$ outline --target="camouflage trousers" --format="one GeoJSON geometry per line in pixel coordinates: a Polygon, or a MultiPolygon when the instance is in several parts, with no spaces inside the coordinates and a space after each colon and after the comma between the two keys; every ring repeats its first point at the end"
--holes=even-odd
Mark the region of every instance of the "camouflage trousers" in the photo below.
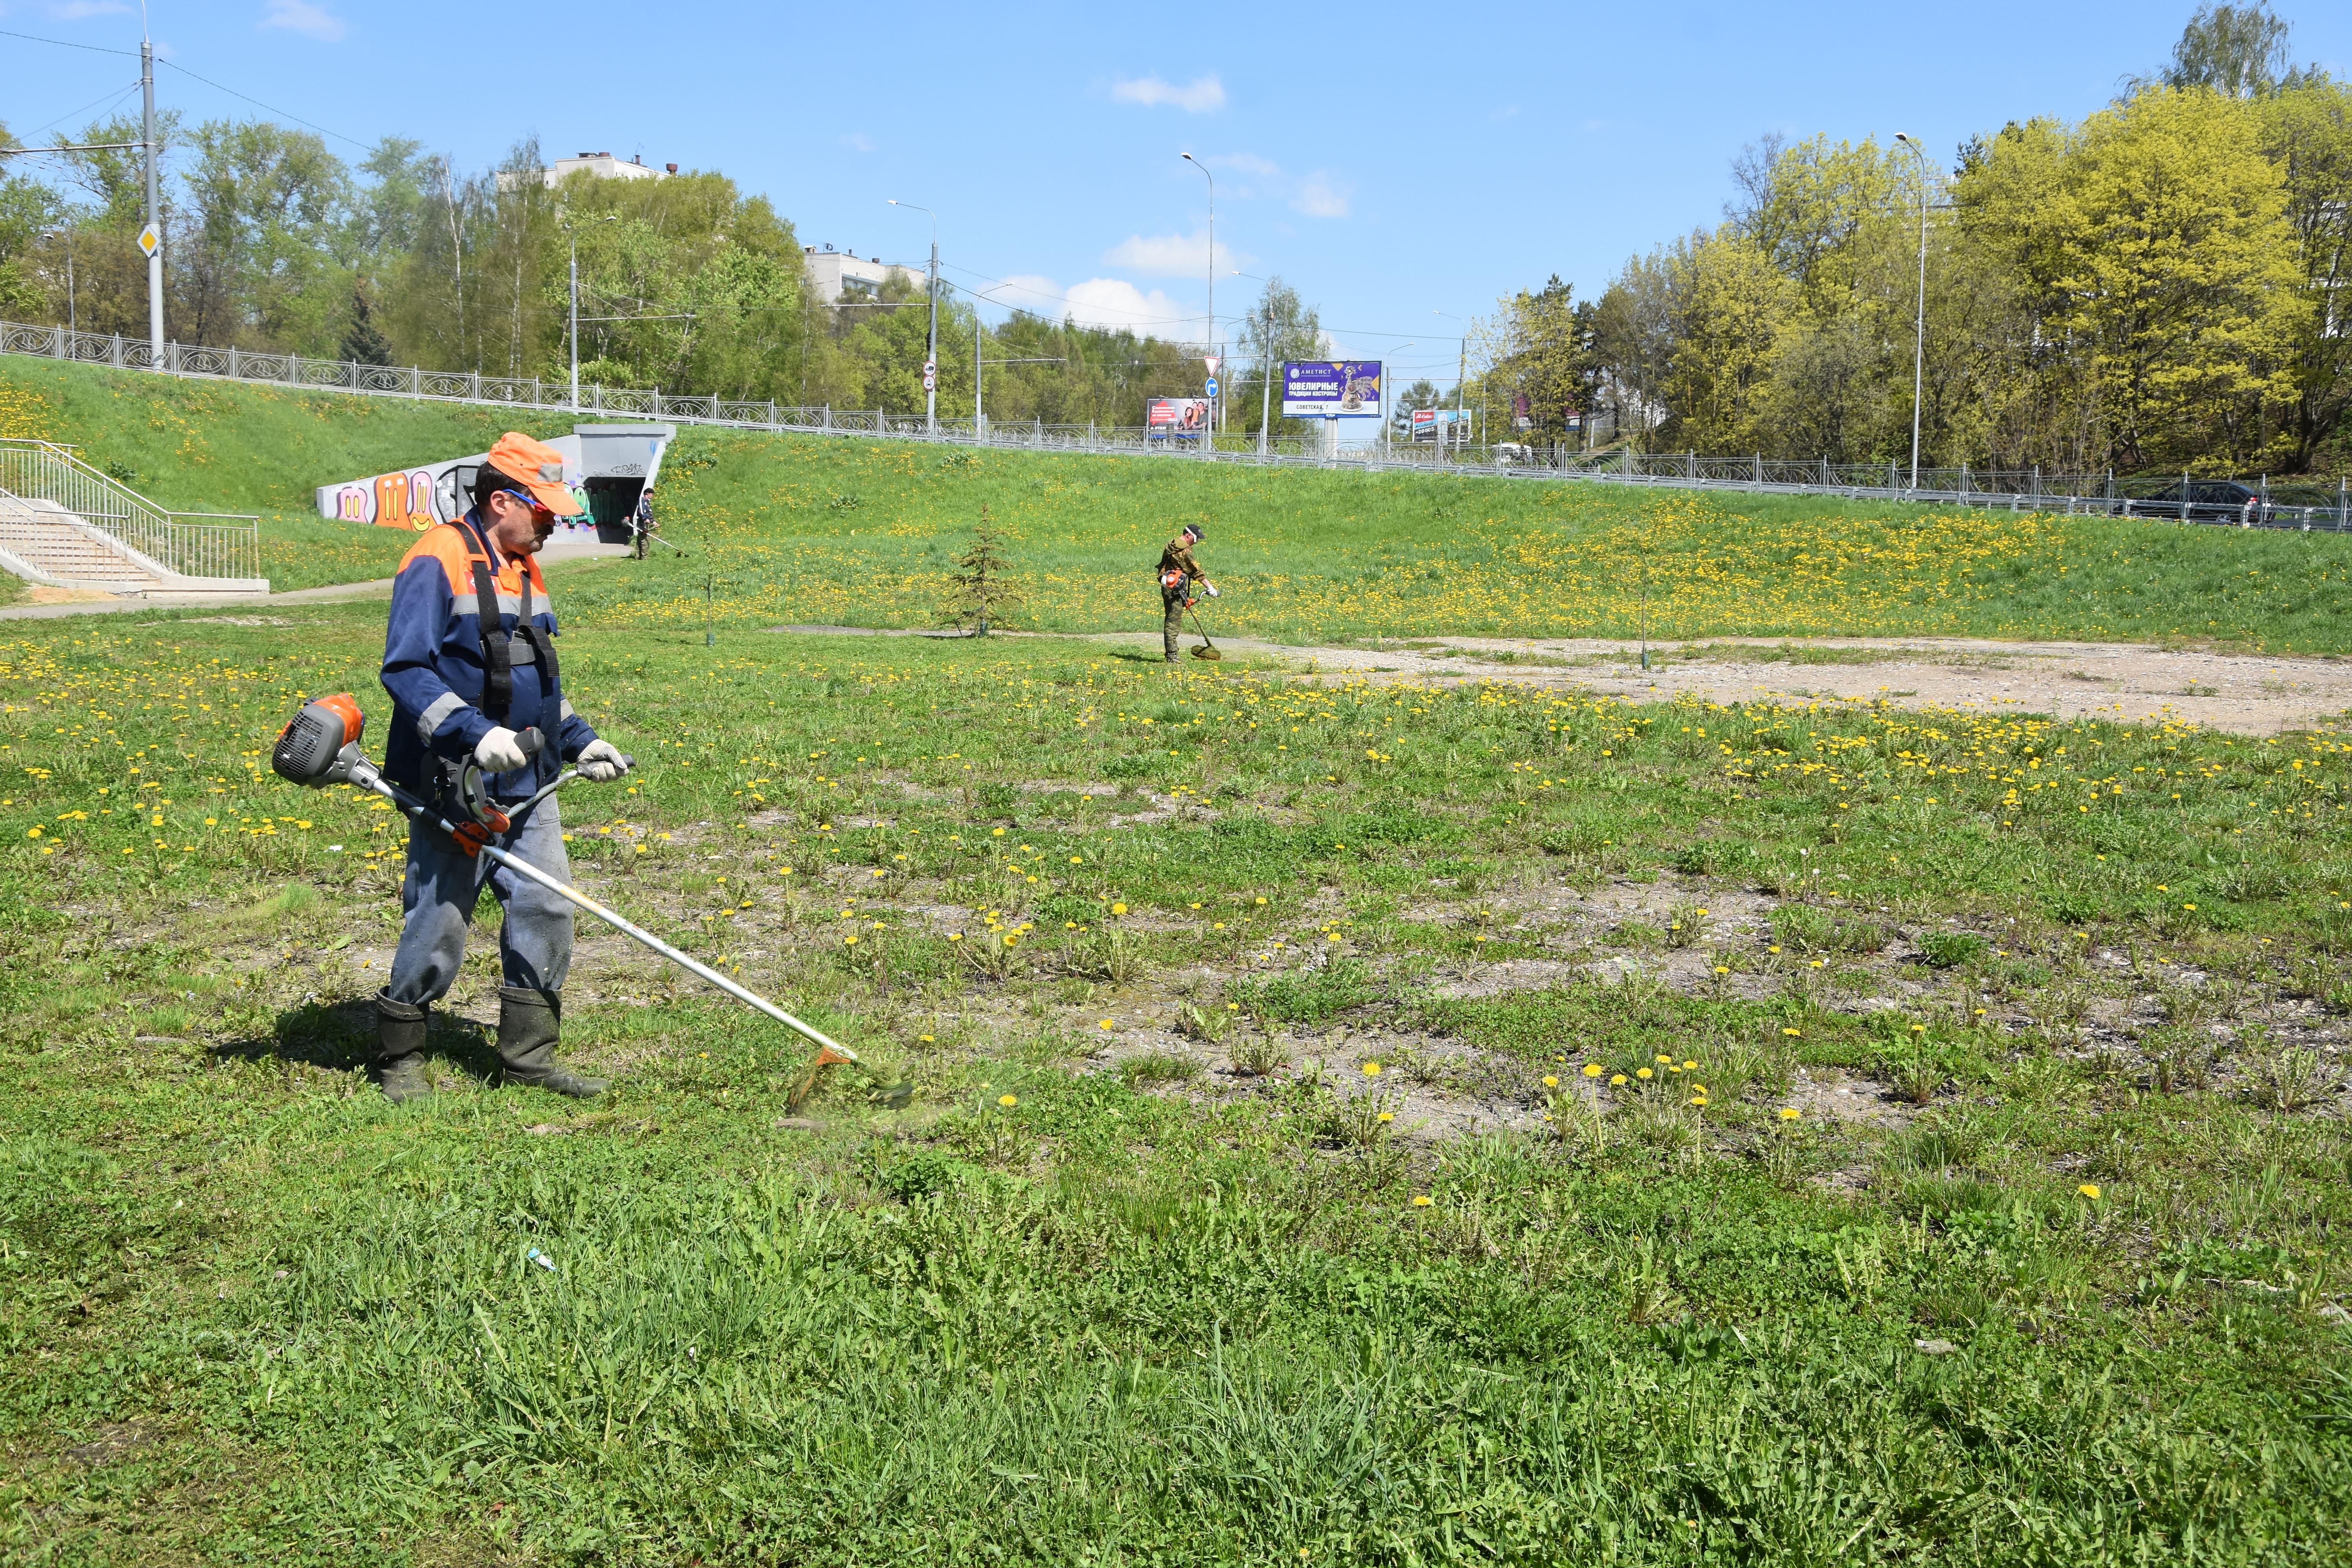
{"type": "Polygon", "coordinates": [[[1164,611],[1163,630],[1164,653],[1168,662],[1176,662],[1179,658],[1179,641],[1181,635],[1187,595],[1183,590],[1163,590],[1164,611]]]}

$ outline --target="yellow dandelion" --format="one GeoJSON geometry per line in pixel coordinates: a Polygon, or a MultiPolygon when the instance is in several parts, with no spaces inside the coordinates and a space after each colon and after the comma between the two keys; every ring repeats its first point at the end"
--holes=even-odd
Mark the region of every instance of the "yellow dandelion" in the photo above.
{"type": "MultiPolygon", "coordinates": [[[[1620,1073],[1612,1076],[1609,1080],[1610,1084],[1613,1087],[1622,1087],[1627,1084],[1628,1079],[1625,1074],[1620,1073]]],[[[1647,1069],[1643,1069],[1645,1073],[1647,1069]]]]}
{"type": "Polygon", "coordinates": [[[1426,1194],[1416,1194],[1412,1201],[1412,1206],[1419,1207],[1426,1207],[1431,1206],[1433,1201],[1432,1197],[1426,1194]]]}
{"type": "Polygon", "coordinates": [[[1800,1119],[1801,1113],[1797,1108],[1791,1107],[1784,1107],[1779,1112],[1779,1118],[1783,1121],[1794,1121],[1800,1119]]]}
{"type": "Polygon", "coordinates": [[[2077,1192],[2087,1199],[2095,1201],[2101,1198],[2101,1189],[2096,1184],[2085,1183],[2078,1185],[2077,1192]]]}
{"type": "Polygon", "coordinates": [[[1542,1081],[1546,1088],[1557,1088],[1559,1083],[1559,1077],[1552,1075],[1546,1075],[1542,1081]]]}
{"type": "Polygon", "coordinates": [[[1587,1063],[1582,1069],[1583,1075],[1589,1078],[1597,1078],[1601,1077],[1605,1069],[1600,1063],[1587,1063]]]}
{"type": "Polygon", "coordinates": [[[1377,1061],[1367,1061],[1361,1065],[1361,1072],[1368,1077],[1377,1077],[1381,1073],[1382,1069],[1381,1064],[1377,1061]]]}
{"type": "Polygon", "coordinates": [[[998,1102],[1002,1107],[1010,1108],[1017,1106],[1018,1102],[1017,1097],[1009,1092],[999,1097],[998,1102]]]}

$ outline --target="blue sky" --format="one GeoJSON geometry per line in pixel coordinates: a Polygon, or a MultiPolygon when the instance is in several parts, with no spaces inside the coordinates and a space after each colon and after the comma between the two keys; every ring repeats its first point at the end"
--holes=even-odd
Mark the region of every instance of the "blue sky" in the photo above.
{"type": "MultiPolygon", "coordinates": [[[[155,0],[151,26],[167,59],[357,143],[404,133],[478,168],[534,131],[551,154],[596,149],[725,173],[773,200],[806,242],[917,262],[929,244],[925,221],[884,205],[892,196],[937,209],[947,277],[1002,302],[1199,337],[1208,292],[1209,181],[1179,153],[1194,152],[1216,179],[1216,310],[1225,335],[1258,286],[1234,272],[1286,277],[1319,308],[1341,351],[1451,375],[1456,322],[1556,272],[1590,298],[1629,254],[1721,216],[1730,158],[1764,132],[1853,139],[1912,131],[1944,162],[1969,134],[2039,112],[2079,118],[2167,57],[2190,4],[1764,6],[1685,3],[1611,6],[1037,6],[624,5],[582,0],[560,9],[425,0],[155,0]]],[[[135,60],[0,37],[8,69],[0,115],[19,136],[79,127],[137,76],[135,60]]],[[[122,0],[0,0],[0,29],[135,49],[139,11],[122,0]]],[[[2297,57],[2352,75],[2352,6],[2285,0],[2297,57]]],[[[263,112],[178,70],[162,71],[159,94],[193,119],[263,112]]]]}

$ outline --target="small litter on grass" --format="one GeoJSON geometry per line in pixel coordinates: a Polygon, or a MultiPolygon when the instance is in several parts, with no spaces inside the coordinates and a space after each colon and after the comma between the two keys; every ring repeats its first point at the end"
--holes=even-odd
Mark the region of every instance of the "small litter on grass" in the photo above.
{"type": "Polygon", "coordinates": [[[1915,1347],[1923,1353],[1930,1355],[1943,1355],[1952,1353],[1957,1348],[1951,1342],[1939,1338],[1915,1340],[1915,1347]]]}
{"type": "Polygon", "coordinates": [[[537,1264],[547,1271],[552,1272],[557,1269],[551,1258],[535,1247],[529,1249],[526,1254],[526,1260],[537,1264]]]}

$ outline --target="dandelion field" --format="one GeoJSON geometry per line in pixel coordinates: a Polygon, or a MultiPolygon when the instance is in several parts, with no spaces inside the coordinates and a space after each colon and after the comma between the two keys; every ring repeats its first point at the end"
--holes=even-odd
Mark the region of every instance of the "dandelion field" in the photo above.
{"type": "Polygon", "coordinates": [[[303,694],[355,689],[382,737],[378,609],[319,605],[249,625],[183,613],[12,626],[0,652],[0,1543],[19,1562],[609,1563],[2330,1562],[2352,1548],[2352,1392],[2346,1384],[2346,1014],[2352,1011],[2352,741],[1824,705],[1638,706],[1535,686],[1318,683],[1236,663],[1171,671],[1108,645],[811,638],[567,619],[566,685],[642,771],[561,796],[575,875],[593,892],[854,1044],[866,1059],[803,1093],[801,1045],[583,923],[564,1017],[568,1053],[617,1085],[585,1105],[489,1083],[496,963],[478,947],[434,1030],[436,1096],[394,1109],[360,1075],[397,911],[396,824],[346,792],[299,793],[268,773],[267,743],[303,694]]]}

